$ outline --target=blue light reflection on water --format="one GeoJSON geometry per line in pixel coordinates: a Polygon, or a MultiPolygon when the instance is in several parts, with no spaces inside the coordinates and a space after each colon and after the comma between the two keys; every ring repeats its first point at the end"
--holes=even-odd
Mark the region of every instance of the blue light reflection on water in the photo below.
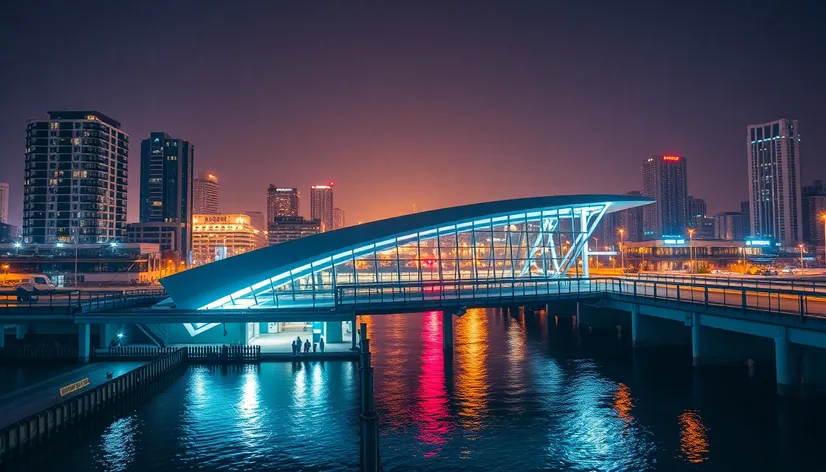
{"type": "MultiPolygon", "coordinates": [[[[385,471],[436,470],[718,470],[803,467],[817,463],[817,445],[824,440],[823,433],[809,433],[824,417],[820,408],[813,413],[775,400],[771,376],[749,378],[744,368],[712,369],[701,375],[691,369],[689,352],[683,350],[634,353],[626,340],[613,333],[580,338],[572,328],[542,315],[504,315],[473,309],[455,321],[455,346],[452,356],[442,351],[442,318],[440,313],[365,317],[372,340],[376,378],[376,405],[380,415],[382,460],[385,471]]],[[[358,458],[358,377],[354,363],[328,362],[324,363],[273,363],[237,368],[193,367],[132,414],[114,421],[101,432],[86,439],[84,446],[40,462],[25,470],[53,470],[56,464],[76,470],[126,471],[211,469],[218,470],[357,470],[358,458]]]]}

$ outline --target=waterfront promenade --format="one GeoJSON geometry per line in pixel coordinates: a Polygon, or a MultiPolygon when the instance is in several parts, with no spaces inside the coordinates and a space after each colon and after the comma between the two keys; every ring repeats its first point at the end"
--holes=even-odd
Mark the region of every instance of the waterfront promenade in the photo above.
{"type": "Polygon", "coordinates": [[[16,390],[0,397],[0,428],[21,420],[42,411],[59,402],[107,382],[107,373],[112,372],[114,378],[118,377],[147,363],[133,360],[133,362],[98,362],[85,365],[42,381],[16,390]],[[61,388],[86,378],[90,379],[88,386],[64,397],[60,397],[59,392],[61,388]]]}

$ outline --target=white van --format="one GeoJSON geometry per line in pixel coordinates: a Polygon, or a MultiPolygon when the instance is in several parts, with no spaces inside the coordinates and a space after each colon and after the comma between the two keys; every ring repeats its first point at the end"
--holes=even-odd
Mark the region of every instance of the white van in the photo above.
{"type": "Polygon", "coordinates": [[[4,287],[15,288],[22,286],[27,289],[33,289],[34,292],[49,292],[53,291],[57,288],[49,278],[49,277],[43,274],[0,274],[0,286],[4,287]]]}

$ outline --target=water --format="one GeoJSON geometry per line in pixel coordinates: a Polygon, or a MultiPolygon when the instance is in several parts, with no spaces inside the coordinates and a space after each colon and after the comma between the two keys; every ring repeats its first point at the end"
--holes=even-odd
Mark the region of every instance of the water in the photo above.
{"type": "MultiPolygon", "coordinates": [[[[823,470],[818,452],[826,436],[821,426],[826,415],[818,400],[777,400],[770,365],[751,374],[742,366],[693,370],[687,349],[632,350],[627,339],[612,331],[579,337],[571,326],[543,315],[504,316],[473,309],[456,321],[454,356],[443,355],[440,313],[368,317],[376,377],[376,403],[380,416],[382,464],[387,471],[442,470],[721,470],[823,470]]],[[[323,363],[265,363],[258,367],[229,368],[192,367],[159,392],[66,446],[42,453],[27,464],[18,464],[20,470],[158,471],[163,470],[358,470],[358,376],[352,363],[327,362],[323,363]]]]}

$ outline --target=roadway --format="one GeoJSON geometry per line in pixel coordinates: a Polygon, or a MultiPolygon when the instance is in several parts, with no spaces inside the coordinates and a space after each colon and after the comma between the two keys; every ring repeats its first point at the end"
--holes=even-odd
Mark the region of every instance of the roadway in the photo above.
{"type": "Polygon", "coordinates": [[[97,362],[88,364],[68,372],[57,375],[48,379],[11,392],[0,397],[0,428],[16,422],[38,413],[66,399],[103,384],[108,380],[106,376],[107,372],[112,372],[114,377],[118,377],[147,363],[148,362],[97,362]],[[60,397],[58,389],[82,380],[88,377],[90,385],[64,397],[60,397]]]}

